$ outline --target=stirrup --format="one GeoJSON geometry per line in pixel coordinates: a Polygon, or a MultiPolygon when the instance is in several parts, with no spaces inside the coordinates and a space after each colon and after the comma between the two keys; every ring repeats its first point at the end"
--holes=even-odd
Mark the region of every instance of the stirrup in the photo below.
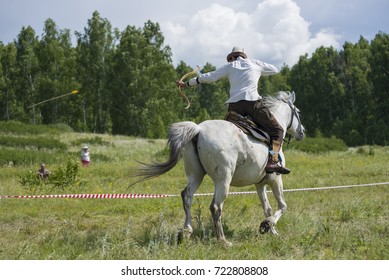
{"type": "Polygon", "coordinates": [[[278,163],[277,163],[273,161],[269,161],[265,168],[265,170],[266,174],[270,174],[276,172],[278,174],[288,174],[292,171],[291,170],[285,167],[284,167],[278,163]]]}

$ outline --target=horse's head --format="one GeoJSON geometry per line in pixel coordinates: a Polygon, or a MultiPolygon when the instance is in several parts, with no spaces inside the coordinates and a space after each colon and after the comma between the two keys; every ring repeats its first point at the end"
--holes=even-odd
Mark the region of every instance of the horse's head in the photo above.
{"type": "Polygon", "coordinates": [[[283,126],[287,133],[291,134],[298,141],[302,140],[305,136],[305,131],[304,127],[301,122],[299,114],[299,110],[294,104],[296,97],[294,92],[289,92],[279,91],[275,97],[267,96],[264,100],[265,104],[269,107],[269,109],[275,116],[281,126],[283,126]]]}
{"type": "Polygon", "coordinates": [[[284,100],[288,105],[291,111],[289,124],[288,124],[287,128],[287,132],[291,134],[297,141],[301,141],[305,136],[305,129],[301,122],[301,120],[299,114],[300,111],[294,104],[296,97],[294,92],[290,92],[292,93],[285,93],[286,97],[284,100]]]}

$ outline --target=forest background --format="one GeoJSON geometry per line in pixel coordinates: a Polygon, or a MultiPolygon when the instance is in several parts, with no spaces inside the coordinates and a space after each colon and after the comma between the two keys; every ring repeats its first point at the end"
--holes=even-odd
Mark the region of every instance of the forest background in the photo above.
{"type": "MultiPolygon", "coordinates": [[[[77,41],[74,47],[69,29],[59,30],[53,19],[46,19],[41,37],[29,26],[23,27],[13,42],[6,44],[0,43],[0,101],[1,111],[0,120],[36,124],[65,124],[78,132],[107,133],[152,138],[165,138],[168,126],[174,122],[184,120],[199,122],[208,119],[222,119],[226,112],[225,101],[228,97],[228,81],[224,79],[212,84],[204,84],[184,90],[191,102],[190,110],[184,110],[186,103],[179,95],[174,82],[193,68],[182,61],[175,67],[172,62],[172,50],[165,42],[159,24],[149,21],[142,27],[128,26],[122,31],[112,27],[108,19],[102,18],[96,10],[83,31],[75,33],[77,41]],[[36,106],[32,105],[70,92],[76,88],[80,92],[36,106]]],[[[294,66],[283,65],[278,75],[260,78],[259,89],[261,95],[273,94],[280,90],[296,92],[296,105],[301,111],[301,117],[309,136],[335,137],[343,140],[348,146],[371,145],[388,145],[389,135],[389,97],[389,35],[380,31],[370,42],[361,36],[357,43],[345,42],[341,51],[330,47],[320,47],[310,56],[304,54],[294,66]]],[[[200,71],[204,73],[217,69],[208,62],[200,71]]]]}

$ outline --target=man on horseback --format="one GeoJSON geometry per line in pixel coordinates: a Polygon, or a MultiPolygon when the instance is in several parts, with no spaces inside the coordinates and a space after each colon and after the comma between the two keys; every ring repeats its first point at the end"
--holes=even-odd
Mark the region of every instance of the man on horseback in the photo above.
{"type": "Polygon", "coordinates": [[[258,93],[258,82],[261,75],[267,76],[277,74],[279,70],[273,65],[265,63],[259,60],[247,58],[243,48],[238,47],[234,47],[231,52],[227,57],[228,64],[227,64],[216,70],[208,73],[202,74],[197,77],[190,80],[188,82],[176,81],[178,87],[184,87],[191,86],[203,83],[209,83],[214,82],[224,77],[228,77],[230,85],[230,98],[225,102],[229,104],[228,111],[234,111],[243,116],[250,116],[255,123],[266,131],[270,135],[272,148],[266,168],[266,173],[271,173],[275,172],[281,174],[289,174],[290,170],[282,166],[279,162],[279,153],[282,144],[284,132],[282,128],[266,106],[262,103],[262,98],[258,93]]]}

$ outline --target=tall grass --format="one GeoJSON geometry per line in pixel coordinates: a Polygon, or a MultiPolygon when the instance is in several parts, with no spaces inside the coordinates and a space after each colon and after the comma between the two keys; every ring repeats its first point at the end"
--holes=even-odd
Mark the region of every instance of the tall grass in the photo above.
{"type": "MultiPolygon", "coordinates": [[[[194,231],[192,239],[177,243],[177,234],[184,221],[181,199],[177,197],[161,199],[0,199],[0,259],[315,259],[388,259],[389,213],[387,205],[389,197],[389,185],[346,189],[285,193],[288,209],[277,225],[279,236],[261,235],[258,231],[259,224],[264,218],[258,198],[254,195],[229,196],[224,204],[223,222],[226,238],[235,245],[227,250],[217,244],[209,211],[210,197],[195,197],[192,209],[194,231]]],[[[53,137],[66,146],[65,150],[48,149],[44,152],[51,157],[47,168],[58,171],[66,162],[69,157],[78,162],[81,143],[89,143],[91,151],[91,165],[87,168],[78,168],[77,177],[85,183],[82,191],[88,193],[156,193],[179,194],[186,184],[186,180],[182,162],[174,169],[161,177],[130,187],[129,171],[140,161],[163,160],[166,156],[166,141],[142,139],[120,136],[83,134],[64,132],[53,137]]],[[[389,173],[387,166],[389,148],[372,146],[337,151],[309,152],[289,148],[285,150],[288,165],[293,173],[283,177],[285,189],[303,188],[388,181],[389,173]]],[[[3,164],[0,168],[0,195],[32,194],[20,184],[20,178],[39,167],[39,159],[15,165],[3,164]]],[[[207,176],[198,193],[213,192],[213,182],[207,176]]],[[[242,188],[231,187],[230,191],[254,190],[253,185],[242,188]]],[[[63,190],[57,188],[53,190],[62,193],[78,191],[70,188],[63,190]]],[[[40,138],[50,134],[43,130],[33,137],[40,138]]],[[[0,150],[18,151],[15,147],[1,146],[0,150]]],[[[46,189],[40,189],[41,193],[52,193],[50,184],[46,189]]],[[[276,208],[274,197],[269,193],[270,204],[276,208]]],[[[33,154],[39,151],[27,148],[23,153],[33,154]]],[[[20,137],[31,137],[31,135],[19,132],[20,137]]],[[[6,135],[17,135],[9,130],[6,135]]]]}
{"type": "Polygon", "coordinates": [[[31,125],[15,121],[3,122],[5,121],[0,121],[0,131],[5,134],[9,133],[21,135],[33,135],[46,134],[57,135],[61,133],[62,132],[70,132],[71,130],[72,129],[65,125],[31,125]]]}

